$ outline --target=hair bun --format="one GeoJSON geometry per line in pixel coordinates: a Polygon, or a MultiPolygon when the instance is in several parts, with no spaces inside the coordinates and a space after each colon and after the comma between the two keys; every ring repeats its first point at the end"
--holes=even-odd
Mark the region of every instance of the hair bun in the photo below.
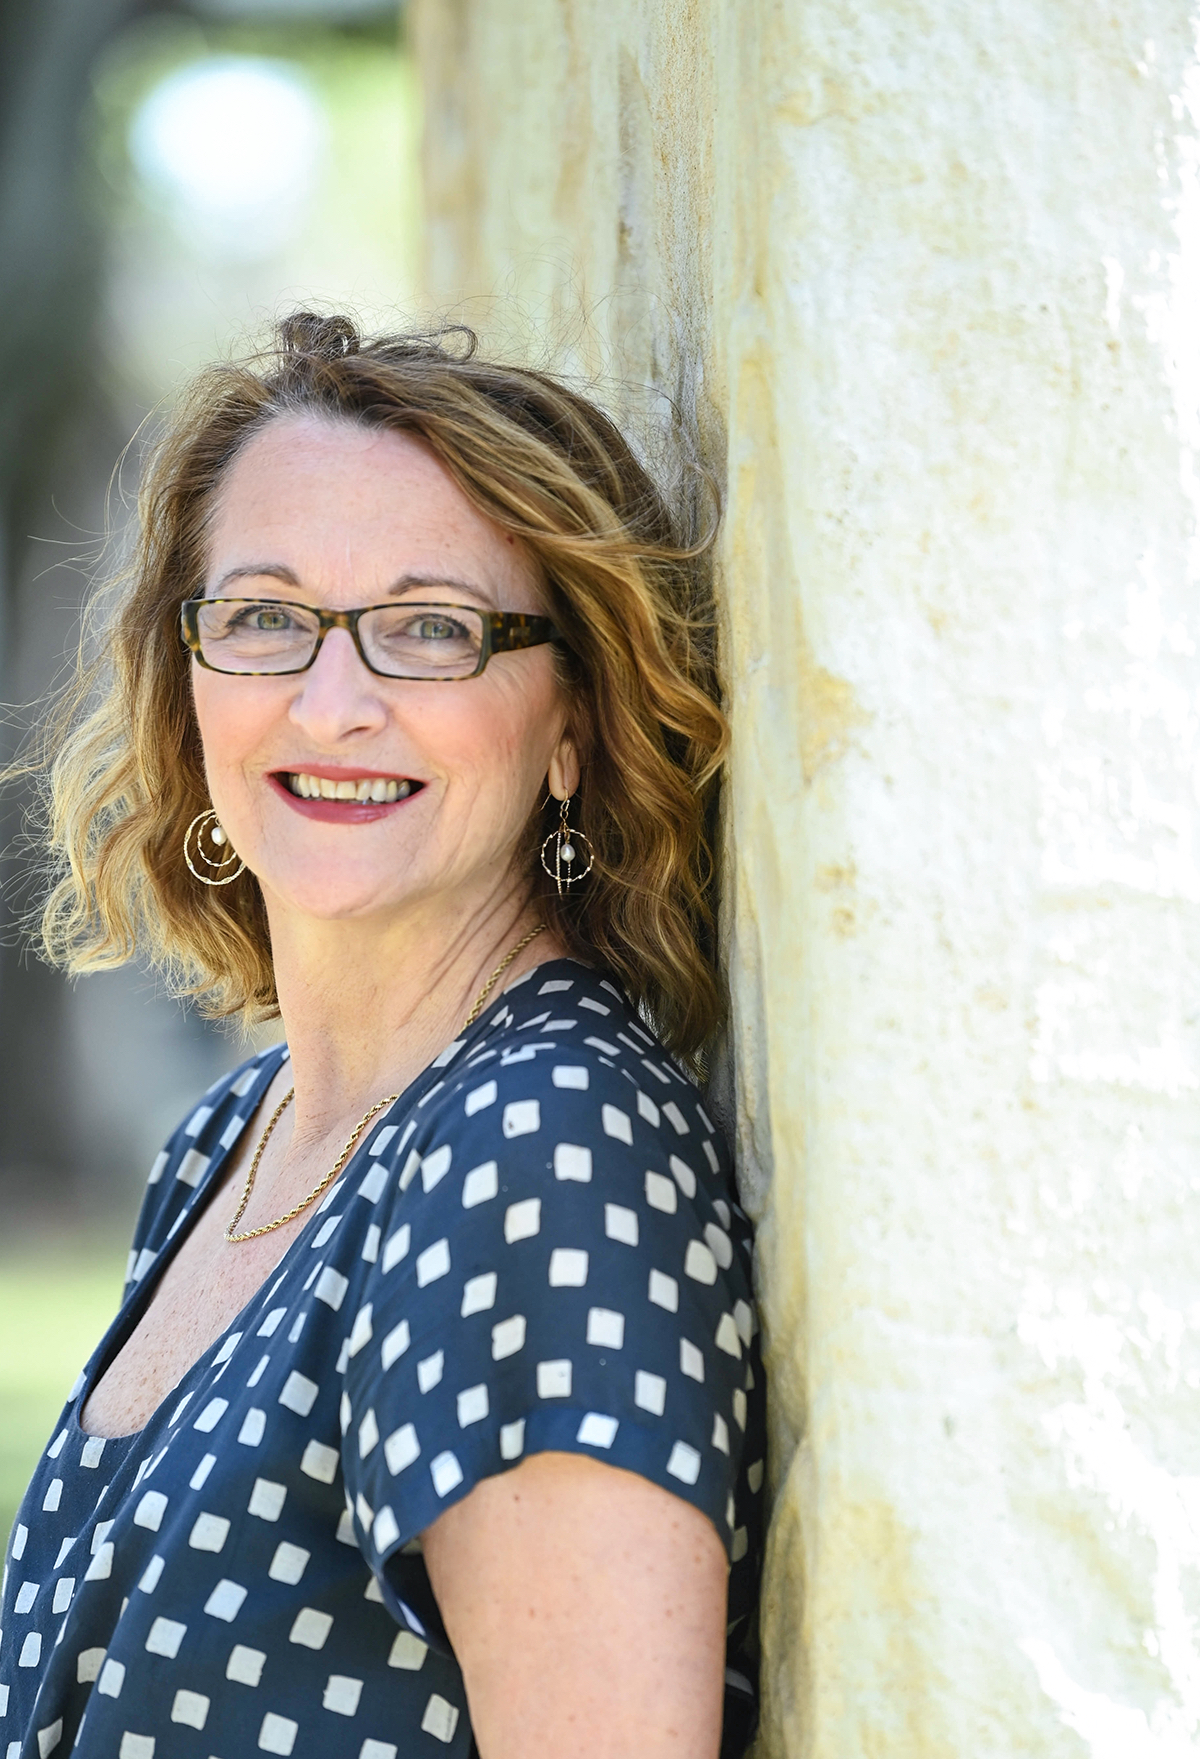
{"type": "Polygon", "coordinates": [[[327,359],[340,359],[359,350],[360,335],[357,327],[351,319],[341,315],[326,316],[306,311],[296,311],[278,324],[278,335],[281,348],[286,352],[321,357],[327,359]]]}

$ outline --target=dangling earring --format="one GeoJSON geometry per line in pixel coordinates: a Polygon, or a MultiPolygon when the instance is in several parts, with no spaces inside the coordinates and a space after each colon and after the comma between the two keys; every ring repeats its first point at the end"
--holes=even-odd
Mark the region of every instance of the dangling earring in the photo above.
{"type": "Polygon", "coordinates": [[[544,869],[555,881],[559,895],[563,895],[566,888],[587,876],[592,870],[594,857],[590,841],[580,830],[572,830],[568,822],[568,810],[571,795],[560,801],[560,821],[558,827],[546,837],[541,847],[541,861],[544,869]],[[585,845],[586,866],[579,867],[580,850],[578,845],[585,845]],[[553,865],[547,859],[547,849],[554,843],[553,865]]]}
{"type": "Polygon", "coordinates": [[[229,884],[245,870],[245,864],[228,845],[228,835],[218,821],[216,811],[210,808],[195,817],[185,833],[183,851],[186,865],[197,880],[208,886],[223,886],[229,884]],[[203,873],[194,865],[189,847],[195,832],[195,854],[204,865],[217,872],[235,862],[239,863],[235,871],[223,877],[210,877],[203,873]],[[206,831],[208,841],[217,852],[217,859],[206,853],[204,847],[206,831]],[[221,855],[227,846],[230,852],[221,855]]]}

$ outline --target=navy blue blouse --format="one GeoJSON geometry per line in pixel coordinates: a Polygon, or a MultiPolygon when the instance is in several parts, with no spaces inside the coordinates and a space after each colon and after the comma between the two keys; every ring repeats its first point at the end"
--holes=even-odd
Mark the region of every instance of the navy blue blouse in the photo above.
{"type": "Polygon", "coordinates": [[[40,1759],[75,1748],[83,1759],[330,1759],[468,1755],[474,1750],[462,1677],[444,1631],[420,1551],[420,1533],[482,1479],[545,1449],[583,1454],[636,1472],[692,1503],[711,1519],[731,1559],[725,1756],[741,1754],[753,1726],[753,1614],[759,1563],[763,1461],[763,1387],[750,1282],[750,1228],[735,1199],[726,1147],[688,1082],[610,982],[574,962],[554,961],[520,979],[381,1116],[271,1276],[135,1436],[89,1437],[78,1422],[88,1391],[137,1325],[156,1281],[288,1052],[276,1046],[215,1085],[157,1159],[136,1233],[122,1309],[77,1382],[28,1490],[9,1544],[0,1641],[0,1745],[7,1759],[40,1759]]]}

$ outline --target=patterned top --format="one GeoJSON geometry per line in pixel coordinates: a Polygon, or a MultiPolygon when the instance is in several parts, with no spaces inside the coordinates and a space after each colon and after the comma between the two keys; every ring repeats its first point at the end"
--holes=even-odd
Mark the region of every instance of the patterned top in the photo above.
{"type": "Polygon", "coordinates": [[[610,982],[572,961],[552,961],[519,980],[386,1111],[259,1291],[136,1435],[108,1440],[83,1433],[78,1418],[90,1388],[137,1325],[156,1281],[288,1052],[278,1045],[217,1084],[157,1158],[138,1225],[122,1308],[76,1384],[27,1493],[9,1544],[0,1643],[0,1747],[6,1759],[39,1759],[74,1748],[83,1759],[390,1759],[474,1752],[465,1692],[426,1574],[418,1535],[477,1482],[545,1449],[583,1454],[636,1472],[691,1502],[711,1519],[731,1558],[725,1756],[742,1753],[753,1724],[752,1623],[759,1561],[764,1392],[750,1289],[750,1228],[735,1199],[726,1149],[694,1090],[610,982]]]}

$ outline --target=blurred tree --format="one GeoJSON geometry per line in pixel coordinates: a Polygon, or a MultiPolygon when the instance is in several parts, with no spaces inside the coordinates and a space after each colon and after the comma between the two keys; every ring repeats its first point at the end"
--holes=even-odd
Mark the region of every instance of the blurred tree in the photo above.
{"type": "Polygon", "coordinates": [[[0,493],[9,533],[14,502],[29,495],[64,412],[78,404],[80,386],[91,378],[91,336],[98,305],[100,237],[83,195],[80,171],[81,123],[86,112],[90,75],[96,57],[117,29],[145,7],[144,0],[7,0],[0,12],[0,309],[5,315],[0,331],[0,493]]]}
{"type": "MultiPolygon", "coordinates": [[[[145,7],[144,0],[6,0],[0,11],[0,390],[0,693],[8,703],[21,696],[20,615],[16,597],[36,513],[45,504],[51,461],[81,428],[109,427],[96,354],[103,244],[81,176],[81,137],[94,61],[116,31],[145,7]]],[[[5,951],[0,978],[0,1169],[50,1169],[69,1166],[68,1119],[61,1101],[63,984],[43,966],[14,955],[12,913],[4,906],[5,951]]],[[[6,801],[0,833],[10,849],[24,802],[6,801]]],[[[11,1219],[21,1192],[0,1185],[0,1202],[11,1219]]]]}

